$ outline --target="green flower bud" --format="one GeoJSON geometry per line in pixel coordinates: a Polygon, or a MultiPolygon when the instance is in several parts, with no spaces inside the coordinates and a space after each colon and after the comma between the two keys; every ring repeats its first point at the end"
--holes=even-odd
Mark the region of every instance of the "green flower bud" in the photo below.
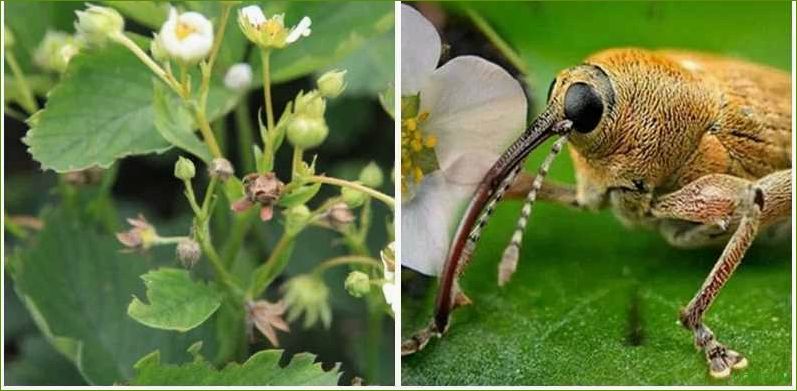
{"type": "Polygon", "coordinates": [[[294,112],[297,115],[302,115],[315,118],[321,118],[324,116],[326,107],[326,102],[320,94],[319,90],[314,90],[307,93],[300,92],[295,99],[294,112]]]}
{"type": "Polygon", "coordinates": [[[376,163],[372,161],[361,170],[359,177],[359,181],[363,183],[366,186],[373,188],[379,188],[383,184],[384,180],[384,175],[380,167],[376,163]]]}
{"type": "Polygon", "coordinates": [[[85,38],[89,43],[98,44],[102,44],[111,36],[117,34],[121,34],[124,28],[124,19],[117,11],[111,8],[93,5],[90,4],[85,11],[76,11],[78,20],[75,24],[75,28],[79,35],[85,38]]]}
{"type": "Polygon", "coordinates": [[[5,48],[9,48],[13,46],[15,42],[14,36],[10,29],[6,26],[4,24],[4,46],[5,48]]]}
{"type": "Polygon", "coordinates": [[[47,31],[43,39],[36,49],[33,56],[34,63],[43,69],[61,73],[65,71],[69,61],[80,50],[75,37],[60,31],[47,31]]]}
{"type": "Polygon", "coordinates": [[[287,309],[287,322],[293,322],[304,314],[304,319],[303,326],[307,329],[320,321],[327,329],[331,323],[332,317],[331,308],[328,301],[329,295],[329,289],[324,283],[322,279],[315,275],[311,274],[306,274],[293,277],[283,286],[284,296],[283,300],[287,309]]]}
{"type": "Polygon", "coordinates": [[[286,232],[292,235],[298,234],[309,222],[312,214],[308,207],[304,205],[298,205],[287,210],[285,214],[286,219],[285,228],[286,232]]]}
{"type": "Polygon", "coordinates": [[[370,279],[368,275],[362,272],[358,271],[352,271],[347,277],[344,284],[345,288],[351,296],[358,298],[362,297],[370,292],[371,285],[370,284],[370,279]]]}
{"type": "Polygon", "coordinates": [[[287,137],[289,142],[296,147],[303,150],[311,149],[321,145],[326,138],[329,131],[323,117],[319,118],[310,117],[303,115],[298,115],[293,118],[288,125],[287,130],[287,137]]]}
{"type": "Polygon", "coordinates": [[[347,187],[341,187],[341,195],[344,202],[351,208],[356,208],[360,206],[364,203],[367,196],[366,194],[360,191],[347,187]]]}
{"type": "Polygon", "coordinates": [[[344,70],[342,71],[329,71],[325,73],[317,79],[318,90],[323,97],[334,98],[340,95],[345,89],[344,75],[348,71],[344,70]]]}
{"type": "Polygon", "coordinates": [[[163,62],[168,61],[170,57],[163,46],[160,36],[158,34],[154,34],[153,38],[150,44],[150,52],[152,56],[155,60],[159,62],[163,62]]]}
{"type": "Polygon", "coordinates": [[[194,163],[189,159],[180,156],[175,164],[174,171],[174,176],[179,179],[184,180],[190,180],[195,177],[196,171],[194,163]]]}

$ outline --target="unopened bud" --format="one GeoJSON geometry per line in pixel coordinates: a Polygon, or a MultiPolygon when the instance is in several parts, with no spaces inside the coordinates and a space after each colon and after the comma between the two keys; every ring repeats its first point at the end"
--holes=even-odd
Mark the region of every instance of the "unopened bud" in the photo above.
{"type": "Polygon", "coordinates": [[[342,71],[329,71],[325,73],[317,79],[317,83],[318,89],[322,96],[329,98],[334,98],[340,95],[345,89],[344,75],[348,71],[344,70],[342,71]]]}
{"type": "Polygon", "coordinates": [[[78,44],[73,36],[59,31],[47,31],[43,39],[34,52],[34,60],[35,64],[43,69],[61,73],[65,71],[70,60],[79,50],[78,44]]]}
{"type": "Polygon", "coordinates": [[[286,232],[292,235],[298,234],[307,224],[311,218],[312,214],[308,207],[304,205],[298,205],[287,210],[285,213],[286,218],[285,227],[286,232]]]}
{"type": "Polygon", "coordinates": [[[221,158],[214,158],[208,168],[209,176],[218,178],[218,179],[223,182],[230,178],[234,174],[234,170],[232,165],[227,159],[221,158]]]}
{"type": "Polygon", "coordinates": [[[383,184],[384,180],[384,175],[380,167],[376,163],[372,161],[367,165],[363,168],[359,176],[359,181],[363,183],[363,185],[373,188],[379,188],[383,184]]]}
{"type": "Polygon", "coordinates": [[[297,116],[300,115],[315,118],[320,118],[324,116],[326,108],[326,102],[320,94],[319,90],[314,90],[307,93],[300,92],[297,96],[294,102],[294,112],[297,116]]]}
{"type": "Polygon", "coordinates": [[[311,149],[316,147],[323,143],[327,136],[329,131],[323,117],[313,117],[302,115],[298,115],[292,119],[287,128],[287,136],[290,143],[296,147],[303,150],[311,149]]]}
{"type": "Polygon", "coordinates": [[[111,36],[117,34],[121,34],[124,28],[124,19],[117,11],[111,8],[93,5],[89,4],[85,11],[75,11],[78,18],[75,26],[76,31],[90,43],[97,44],[102,44],[111,36]]]}
{"type": "Polygon", "coordinates": [[[224,83],[227,88],[236,91],[245,91],[251,85],[253,77],[252,67],[246,63],[237,63],[230,67],[224,77],[224,83]]]}
{"type": "Polygon", "coordinates": [[[187,238],[180,241],[177,246],[176,249],[177,256],[182,265],[187,268],[192,268],[200,259],[202,252],[198,242],[189,238],[187,238]]]}
{"type": "Polygon", "coordinates": [[[370,292],[371,285],[370,284],[370,277],[366,274],[362,272],[358,271],[352,271],[347,277],[344,284],[345,288],[351,296],[359,298],[362,297],[370,292]]]}
{"type": "Polygon", "coordinates": [[[153,34],[153,38],[150,44],[150,52],[152,56],[156,61],[160,62],[164,62],[169,60],[169,55],[166,51],[161,40],[160,36],[157,34],[153,34]]]}
{"type": "Polygon", "coordinates": [[[351,210],[345,202],[339,202],[332,205],[329,209],[327,213],[326,220],[334,227],[340,229],[354,221],[355,217],[351,210]]]}
{"type": "Polygon", "coordinates": [[[180,156],[175,164],[174,171],[174,176],[179,179],[186,181],[193,179],[195,177],[196,171],[194,163],[189,159],[180,156]]]}
{"type": "Polygon", "coordinates": [[[341,187],[341,194],[343,201],[347,204],[349,208],[356,208],[362,205],[365,201],[367,195],[360,191],[347,187],[341,187]]]}

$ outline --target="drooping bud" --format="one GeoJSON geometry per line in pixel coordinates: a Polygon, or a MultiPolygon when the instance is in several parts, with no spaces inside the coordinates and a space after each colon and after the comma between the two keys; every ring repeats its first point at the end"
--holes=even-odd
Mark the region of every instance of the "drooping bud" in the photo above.
{"type": "Polygon", "coordinates": [[[343,200],[347,205],[348,207],[353,209],[359,207],[364,203],[367,196],[366,194],[358,190],[353,189],[348,187],[341,187],[341,195],[343,200]]]}
{"type": "Polygon", "coordinates": [[[176,253],[179,260],[185,268],[192,268],[200,259],[202,252],[199,243],[193,239],[185,238],[179,242],[176,248],[176,253]]]}
{"type": "Polygon", "coordinates": [[[147,221],[143,215],[140,215],[136,218],[128,218],[127,221],[131,226],[130,230],[116,233],[117,240],[131,250],[146,250],[157,244],[160,238],[157,233],[154,227],[147,221]]]}
{"type": "Polygon", "coordinates": [[[323,117],[312,117],[304,115],[298,115],[293,117],[288,125],[287,132],[288,141],[297,148],[304,150],[312,149],[322,144],[328,134],[329,130],[323,117]]]}
{"type": "Polygon", "coordinates": [[[384,179],[384,175],[380,167],[376,163],[372,161],[361,170],[359,177],[359,181],[364,185],[373,188],[378,188],[383,185],[384,179]]]}
{"type": "Polygon", "coordinates": [[[195,177],[196,171],[194,163],[189,159],[180,156],[175,164],[174,171],[174,176],[179,179],[185,181],[189,181],[195,177]]]}
{"type": "Polygon", "coordinates": [[[370,292],[371,285],[370,282],[370,277],[365,273],[358,271],[352,271],[347,277],[344,284],[345,288],[351,296],[358,298],[362,297],[370,292]]]}
{"type": "Polygon", "coordinates": [[[288,311],[287,318],[291,323],[304,313],[304,321],[303,325],[306,329],[312,326],[320,320],[323,325],[328,328],[331,323],[332,315],[331,308],[328,301],[329,295],[329,288],[326,286],[321,278],[314,274],[303,274],[290,279],[283,287],[285,293],[284,297],[284,301],[288,311]]]}
{"type": "Polygon", "coordinates": [[[227,88],[236,91],[244,91],[250,87],[253,77],[252,67],[246,63],[237,63],[230,67],[224,77],[224,83],[227,88]]]}
{"type": "Polygon", "coordinates": [[[88,43],[95,44],[104,44],[110,36],[122,33],[124,28],[124,19],[117,11],[111,8],[93,5],[89,4],[87,9],[83,11],[75,11],[78,19],[75,23],[75,28],[79,35],[83,37],[88,43]]]}
{"type": "Polygon", "coordinates": [[[36,49],[33,56],[35,64],[45,70],[63,73],[66,69],[69,62],[74,55],[78,53],[79,49],[78,43],[74,37],[63,32],[57,31],[47,31],[43,39],[36,49]]]}
{"type": "Polygon", "coordinates": [[[230,178],[234,174],[234,170],[232,165],[229,160],[222,158],[214,158],[208,168],[209,176],[218,178],[218,179],[223,182],[230,178]]]}
{"type": "Polygon", "coordinates": [[[285,310],[285,306],[282,302],[272,303],[265,300],[260,300],[256,301],[248,301],[245,306],[247,312],[246,317],[246,322],[249,327],[249,332],[252,340],[254,336],[251,332],[252,325],[259,330],[268,340],[274,347],[278,347],[279,343],[276,332],[278,330],[285,332],[289,332],[290,330],[288,325],[283,318],[285,310]]]}
{"type": "Polygon", "coordinates": [[[340,95],[345,89],[344,75],[346,74],[346,70],[341,71],[333,70],[325,73],[317,79],[317,85],[319,91],[323,97],[334,98],[340,95]]]}

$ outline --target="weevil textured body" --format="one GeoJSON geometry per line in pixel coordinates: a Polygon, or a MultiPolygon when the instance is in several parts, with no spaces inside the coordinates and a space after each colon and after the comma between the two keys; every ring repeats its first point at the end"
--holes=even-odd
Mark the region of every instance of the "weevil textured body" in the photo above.
{"type": "Polygon", "coordinates": [[[748,364],[743,355],[721,344],[702,318],[760,231],[784,229],[791,223],[791,125],[790,76],[785,72],[739,60],[689,52],[610,49],[590,56],[583,64],[561,71],[551,85],[547,107],[488,171],[475,193],[453,238],[440,280],[434,319],[427,327],[402,344],[402,354],[410,354],[423,348],[431,337],[439,337],[448,327],[451,310],[469,301],[456,284],[473,251],[481,230],[497,202],[508,192],[527,196],[516,230],[499,263],[499,285],[507,284],[520,258],[521,237],[536,199],[587,209],[610,207],[623,223],[657,229],[670,244],[680,247],[695,247],[724,242],[725,247],[705,281],[679,316],[681,324],[693,334],[695,345],[705,353],[711,376],[725,377],[748,364]],[[549,165],[566,142],[577,174],[575,187],[543,181],[549,165]],[[551,136],[559,136],[533,181],[515,179],[529,153],[551,136]]]}

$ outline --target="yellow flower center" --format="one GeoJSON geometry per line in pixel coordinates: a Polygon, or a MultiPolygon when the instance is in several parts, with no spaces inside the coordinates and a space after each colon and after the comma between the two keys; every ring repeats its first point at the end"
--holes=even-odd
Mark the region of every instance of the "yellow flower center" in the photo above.
{"type": "Polygon", "coordinates": [[[189,36],[198,31],[194,27],[184,23],[180,22],[176,25],[175,34],[179,40],[184,40],[189,36]]]}
{"type": "Polygon", "coordinates": [[[284,25],[274,18],[267,20],[267,21],[261,25],[261,28],[272,38],[284,32],[284,25]]]}
{"type": "Polygon", "coordinates": [[[429,116],[429,112],[423,112],[417,115],[402,118],[401,123],[401,170],[402,192],[406,192],[413,186],[419,183],[425,174],[435,169],[437,165],[434,148],[437,144],[437,139],[435,135],[425,133],[422,127],[429,116]]]}

